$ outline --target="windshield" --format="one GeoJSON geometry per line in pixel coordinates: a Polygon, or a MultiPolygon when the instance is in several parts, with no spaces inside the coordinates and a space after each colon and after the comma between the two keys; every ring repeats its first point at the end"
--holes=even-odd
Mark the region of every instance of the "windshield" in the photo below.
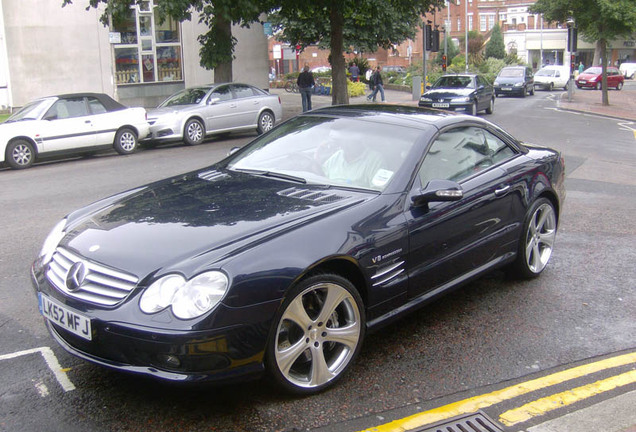
{"type": "Polygon", "coordinates": [[[248,172],[252,174],[283,178],[304,183],[309,183],[383,191],[406,160],[415,142],[422,132],[418,129],[372,122],[364,118],[334,118],[310,116],[295,118],[285,123],[258,139],[228,163],[229,170],[248,172]]]}
{"type": "Polygon", "coordinates": [[[211,88],[202,87],[200,88],[196,88],[186,89],[179,92],[173,95],[164,101],[159,107],[163,107],[185,105],[195,105],[200,103],[204,98],[207,93],[211,88]]]}
{"type": "Polygon", "coordinates": [[[474,88],[472,77],[466,76],[443,76],[438,79],[433,86],[433,88],[474,88]]]}
{"type": "Polygon", "coordinates": [[[52,99],[42,99],[30,103],[26,105],[9,117],[6,122],[13,122],[25,120],[35,120],[40,118],[46,111],[50,106],[52,102],[52,99]]]}
{"type": "Polygon", "coordinates": [[[602,74],[602,68],[600,67],[592,67],[587,69],[582,73],[589,74],[599,75],[602,74]]]}
{"type": "Polygon", "coordinates": [[[553,77],[555,74],[555,70],[541,69],[534,75],[537,76],[544,76],[553,77]]]}
{"type": "Polygon", "coordinates": [[[500,71],[499,76],[502,77],[523,77],[524,75],[524,70],[522,69],[509,69],[505,68],[500,71]]]}

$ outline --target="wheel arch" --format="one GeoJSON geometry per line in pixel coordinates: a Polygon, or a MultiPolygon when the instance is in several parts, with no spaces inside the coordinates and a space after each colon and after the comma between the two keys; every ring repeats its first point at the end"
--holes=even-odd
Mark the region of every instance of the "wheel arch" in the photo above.
{"type": "Polygon", "coordinates": [[[139,139],[139,132],[138,128],[134,126],[129,124],[124,124],[126,125],[122,125],[116,130],[115,135],[124,129],[129,129],[133,131],[139,139]]]}
{"type": "Polygon", "coordinates": [[[535,200],[542,198],[546,198],[551,202],[555,209],[555,214],[557,221],[557,227],[559,223],[561,206],[558,198],[556,192],[550,189],[545,189],[536,196],[535,200]]]}
{"type": "Polygon", "coordinates": [[[39,153],[37,143],[31,137],[27,136],[15,136],[8,140],[6,143],[5,149],[2,153],[0,161],[0,165],[3,163],[7,164],[7,151],[9,144],[18,140],[24,140],[30,143],[33,148],[34,154],[34,161],[39,157],[39,153]]]}
{"type": "Polygon", "coordinates": [[[368,298],[367,285],[362,270],[354,260],[349,257],[334,257],[320,262],[311,267],[298,278],[292,286],[308,278],[321,274],[329,273],[338,275],[350,281],[357,290],[361,297],[365,307],[368,307],[368,298]]]}

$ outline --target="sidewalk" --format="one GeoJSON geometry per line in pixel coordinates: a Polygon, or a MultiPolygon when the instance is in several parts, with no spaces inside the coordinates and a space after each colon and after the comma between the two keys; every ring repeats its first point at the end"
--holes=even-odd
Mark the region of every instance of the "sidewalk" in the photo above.
{"type": "MultiPolygon", "coordinates": [[[[557,107],[564,110],[593,114],[614,118],[636,121],[636,91],[624,87],[621,91],[609,90],[609,106],[602,106],[602,95],[600,91],[575,88],[572,95],[572,101],[568,101],[568,92],[560,93],[557,102],[557,107]]],[[[283,106],[283,115],[286,119],[302,113],[300,94],[287,92],[283,89],[270,89],[271,93],[280,95],[283,106]]],[[[386,103],[417,106],[418,100],[413,100],[411,93],[392,90],[385,90],[386,103]]],[[[332,96],[312,95],[312,108],[317,108],[331,105],[332,96]]],[[[350,104],[365,104],[373,102],[367,102],[366,95],[350,98],[350,104]]]]}
{"type": "Polygon", "coordinates": [[[595,114],[613,118],[636,121],[636,92],[632,90],[627,90],[624,86],[623,90],[617,91],[613,89],[608,90],[609,106],[602,106],[602,92],[589,89],[574,89],[572,101],[568,101],[568,92],[563,92],[560,98],[557,102],[557,106],[561,109],[578,112],[595,114]]]}

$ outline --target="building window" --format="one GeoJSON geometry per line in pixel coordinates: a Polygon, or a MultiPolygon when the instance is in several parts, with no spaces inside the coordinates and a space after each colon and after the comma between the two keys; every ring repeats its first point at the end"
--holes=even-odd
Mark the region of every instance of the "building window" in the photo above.
{"type": "Polygon", "coordinates": [[[495,23],[495,14],[490,14],[492,15],[488,15],[488,30],[490,30],[494,27],[495,23]]]}
{"type": "Polygon", "coordinates": [[[461,31],[461,19],[459,16],[457,19],[457,30],[458,32],[461,31]]]}
{"type": "Polygon", "coordinates": [[[471,31],[473,30],[473,18],[472,14],[468,16],[468,30],[471,31]]]}
{"type": "Polygon", "coordinates": [[[128,17],[113,21],[113,31],[121,34],[120,42],[114,45],[116,83],[121,84],[128,84],[183,80],[182,65],[182,52],[179,23],[169,18],[161,23],[157,13],[153,13],[156,0],[144,0],[137,6],[131,7],[128,17]]]}
{"type": "Polygon", "coordinates": [[[506,20],[506,13],[504,12],[500,12],[499,15],[499,20],[503,22],[507,21],[506,20]]]}
{"type": "Polygon", "coordinates": [[[481,16],[480,14],[480,31],[483,32],[487,31],[487,16],[482,14],[481,16]]]}

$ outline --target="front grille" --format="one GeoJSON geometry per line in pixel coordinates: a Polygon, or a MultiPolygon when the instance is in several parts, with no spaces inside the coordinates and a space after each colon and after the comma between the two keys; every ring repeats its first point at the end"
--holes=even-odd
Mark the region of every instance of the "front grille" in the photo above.
{"type": "Polygon", "coordinates": [[[53,286],[68,296],[91,303],[104,306],[115,306],[125,299],[137,285],[138,278],[129,274],[85,259],[59,246],[55,252],[47,270],[47,277],[53,286]],[[87,271],[84,280],[78,288],[72,291],[67,288],[66,280],[71,266],[81,261],[85,266],[87,271]]]}

